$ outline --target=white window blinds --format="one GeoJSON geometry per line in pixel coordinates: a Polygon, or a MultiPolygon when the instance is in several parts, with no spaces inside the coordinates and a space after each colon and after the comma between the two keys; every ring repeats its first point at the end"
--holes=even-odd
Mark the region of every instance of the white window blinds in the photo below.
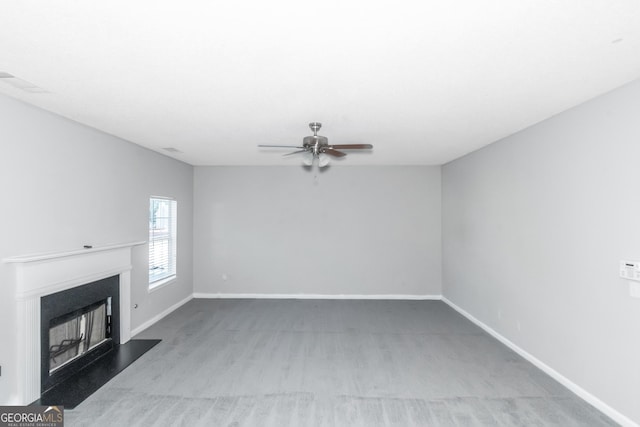
{"type": "Polygon", "coordinates": [[[151,197],[150,200],[149,223],[149,285],[152,287],[159,282],[176,275],[176,249],[177,227],[177,202],[171,199],[151,197]]]}

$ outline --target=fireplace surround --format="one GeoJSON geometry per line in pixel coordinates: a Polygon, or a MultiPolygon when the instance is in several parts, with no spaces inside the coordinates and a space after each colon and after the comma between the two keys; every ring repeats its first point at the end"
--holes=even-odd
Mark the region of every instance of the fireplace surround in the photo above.
{"type": "Polygon", "coordinates": [[[118,335],[121,345],[131,340],[130,305],[131,271],[132,267],[131,256],[132,248],[146,242],[131,242],[120,244],[62,252],[12,257],[2,260],[14,265],[14,278],[16,286],[17,320],[17,394],[15,404],[26,405],[39,399],[42,391],[41,353],[41,298],[113,276],[118,278],[118,306],[122,308],[119,317],[118,335]]]}

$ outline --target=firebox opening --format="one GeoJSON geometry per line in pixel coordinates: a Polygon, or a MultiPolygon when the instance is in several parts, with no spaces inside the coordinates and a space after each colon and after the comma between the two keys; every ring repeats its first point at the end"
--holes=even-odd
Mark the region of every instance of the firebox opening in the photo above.
{"type": "Polygon", "coordinates": [[[56,318],[50,321],[49,336],[49,375],[111,339],[110,325],[111,321],[111,296],[106,299],[94,303],[75,311],[56,318]]]}

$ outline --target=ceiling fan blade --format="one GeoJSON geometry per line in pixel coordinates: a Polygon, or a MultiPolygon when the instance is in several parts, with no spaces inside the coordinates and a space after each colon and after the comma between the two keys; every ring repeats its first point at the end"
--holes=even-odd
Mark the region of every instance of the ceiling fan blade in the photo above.
{"type": "Polygon", "coordinates": [[[258,147],[262,147],[277,148],[297,148],[301,149],[305,147],[298,146],[286,145],[258,145],[258,147]]]}
{"type": "Polygon", "coordinates": [[[374,145],[368,144],[340,144],[338,145],[332,145],[329,147],[336,149],[372,149],[374,145]]]}
{"type": "Polygon", "coordinates": [[[346,153],[341,152],[333,149],[334,148],[325,148],[320,152],[336,157],[342,157],[346,156],[346,153]]]}
{"type": "Polygon", "coordinates": [[[309,150],[304,149],[302,150],[300,150],[288,153],[283,155],[284,156],[288,156],[300,153],[306,152],[309,150]]]}

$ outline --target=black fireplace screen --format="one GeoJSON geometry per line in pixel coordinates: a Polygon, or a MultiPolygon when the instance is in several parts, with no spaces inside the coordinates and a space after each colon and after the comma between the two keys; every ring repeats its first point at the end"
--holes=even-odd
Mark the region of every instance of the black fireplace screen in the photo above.
{"type": "Polygon", "coordinates": [[[49,332],[49,370],[50,374],[108,340],[110,334],[109,327],[109,321],[111,314],[111,297],[106,300],[92,304],[79,311],[62,316],[51,321],[49,332]]]}

